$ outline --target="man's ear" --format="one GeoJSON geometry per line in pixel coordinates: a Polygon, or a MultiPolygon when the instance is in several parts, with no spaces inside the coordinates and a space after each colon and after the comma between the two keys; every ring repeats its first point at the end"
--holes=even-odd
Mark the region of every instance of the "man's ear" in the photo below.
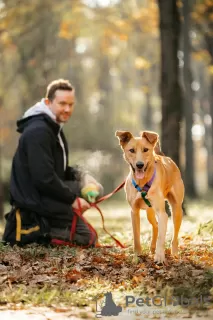
{"type": "Polygon", "coordinates": [[[140,133],[141,137],[142,137],[146,138],[148,142],[152,144],[154,146],[155,146],[159,138],[159,135],[157,133],[150,131],[144,131],[140,133]]]}
{"type": "Polygon", "coordinates": [[[133,137],[132,134],[128,131],[116,131],[115,134],[116,138],[117,136],[120,142],[120,144],[123,148],[133,137]]]}
{"type": "Polygon", "coordinates": [[[44,101],[46,105],[49,105],[50,104],[50,100],[47,98],[45,98],[44,101]]]}

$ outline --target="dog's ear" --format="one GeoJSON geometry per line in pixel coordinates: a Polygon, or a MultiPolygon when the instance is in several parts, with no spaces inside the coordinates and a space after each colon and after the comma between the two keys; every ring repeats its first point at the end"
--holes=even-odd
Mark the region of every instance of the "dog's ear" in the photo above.
{"type": "Polygon", "coordinates": [[[122,147],[132,139],[130,138],[133,138],[132,134],[128,131],[116,131],[115,134],[116,138],[117,136],[120,142],[120,144],[122,147]]]}
{"type": "Polygon", "coordinates": [[[162,152],[160,143],[159,138],[155,146],[154,150],[157,155],[161,155],[164,156],[166,155],[162,152]]]}
{"type": "Polygon", "coordinates": [[[154,146],[155,146],[159,138],[159,135],[157,133],[150,131],[144,131],[140,133],[141,135],[141,137],[143,137],[147,139],[149,143],[150,143],[154,146]]]}

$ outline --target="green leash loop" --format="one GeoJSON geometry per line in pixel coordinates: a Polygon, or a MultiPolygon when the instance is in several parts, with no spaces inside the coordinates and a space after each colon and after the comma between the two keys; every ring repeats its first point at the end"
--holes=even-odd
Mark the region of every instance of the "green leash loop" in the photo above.
{"type": "Polygon", "coordinates": [[[142,197],[144,201],[148,206],[149,207],[151,207],[151,205],[149,201],[146,197],[147,193],[146,191],[142,191],[141,194],[142,197]]]}

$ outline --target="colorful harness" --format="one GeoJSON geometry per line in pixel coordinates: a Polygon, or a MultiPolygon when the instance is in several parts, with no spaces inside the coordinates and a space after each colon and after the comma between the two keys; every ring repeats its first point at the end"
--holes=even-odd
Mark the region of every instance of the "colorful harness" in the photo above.
{"type": "Polygon", "coordinates": [[[139,187],[133,178],[132,179],[132,183],[135,188],[141,193],[141,196],[146,204],[149,206],[147,207],[151,207],[151,205],[149,201],[146,197],[147,193],[149,190],[153,182],[156,175],[156,168],[155,168],[152,178],[141,188],[139,187]]]}

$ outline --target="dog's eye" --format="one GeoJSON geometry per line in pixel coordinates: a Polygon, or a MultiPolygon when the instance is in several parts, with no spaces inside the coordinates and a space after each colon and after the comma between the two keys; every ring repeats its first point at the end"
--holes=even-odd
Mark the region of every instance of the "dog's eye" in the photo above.
{"type": "Polygon", "coordinates": [[[143,152],[147,152],[149,149],[148,148],[144,148],[143,152]]]}
{"type": "Polygon", "coordinates": [[[132,147],[129,151],[132,153],[136,152],[135,151],[132,147]]]}

